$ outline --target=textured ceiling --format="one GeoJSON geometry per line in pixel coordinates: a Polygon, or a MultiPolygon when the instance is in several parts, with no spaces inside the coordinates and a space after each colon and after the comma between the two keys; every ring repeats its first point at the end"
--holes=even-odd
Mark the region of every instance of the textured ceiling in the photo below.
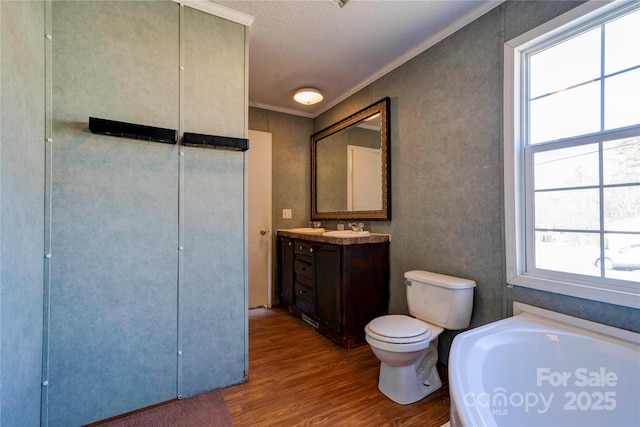
{"type": "Polygon", "coordinates": [[[255,17],[249,32],[249,105],[310,117],[314,117],[419,53],[499,4],[501,0],[351,0],[343,7],[329,0],[214,1],[219,4],[255,17]],[[293,91],[302,87],[315,87],[323,93],[324,99],[321,103],[311,106],[298,105],[292,98],[293,91]]]}

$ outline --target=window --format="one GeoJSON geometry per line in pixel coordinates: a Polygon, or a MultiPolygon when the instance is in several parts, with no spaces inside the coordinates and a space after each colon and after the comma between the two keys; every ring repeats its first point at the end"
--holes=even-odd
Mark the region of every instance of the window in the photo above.
{"type": "Polygon", "coordinates": [[[640,308],[640,8],[638,2],[610,3],[592,1],[579,6],[566,14],[505,44],[505,190],[507,281],[512,284],[632,307],[640,308]]]}

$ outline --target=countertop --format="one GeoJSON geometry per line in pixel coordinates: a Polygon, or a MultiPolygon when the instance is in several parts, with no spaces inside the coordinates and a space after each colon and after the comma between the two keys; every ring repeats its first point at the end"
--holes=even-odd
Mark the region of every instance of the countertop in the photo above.
{"type": "Polygon", "coordinates": [[[390,242],[390,235],[386,234],[370,233],[370,236],[356,237],[349,237],[345,238],[341,237],[332,237],[316,234],[297,232],[292,232],[286,229],[277,230],[277,235],[297,239],[322,243],[326,243],[340,245],[353,245],[357,244],[380,243],[390,242]]]}

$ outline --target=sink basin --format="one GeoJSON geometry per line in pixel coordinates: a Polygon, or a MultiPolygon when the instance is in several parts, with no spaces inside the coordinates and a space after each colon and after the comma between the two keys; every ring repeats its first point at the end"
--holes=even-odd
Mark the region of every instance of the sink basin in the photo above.
{"type": "Polygon", "coordinates": [[[307,227],[303,228],[299,228],[289,229],[285,231],[306,234],[322,235],[325,231],[325,229],[323,228],[316,228],[307,227]]]}
{"type": "Polygon", "coordinates": [[[341,230],[337,230],[333,231],[324,232],[322,235],[326,237],[351,238],[360,237],[366,237],[370,235],[370,231],[361,231],[341,230]]]}

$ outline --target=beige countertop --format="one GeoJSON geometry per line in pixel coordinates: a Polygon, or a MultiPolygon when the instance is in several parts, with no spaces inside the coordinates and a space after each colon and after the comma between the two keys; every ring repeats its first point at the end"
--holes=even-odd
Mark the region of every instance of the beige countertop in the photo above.
{"type": "Polygon", "coordinates": [[[293,232],[286,229],[277,230],[277,235],[297,239],[322,243],[327,243],[341,245],[348,245],[361,244],[390,242],[390,235],[386,234],[370,233],[370,236],[356,237],[335,237],[323,236],[319,234],[315,234],[299,232],[293,232]]]}

